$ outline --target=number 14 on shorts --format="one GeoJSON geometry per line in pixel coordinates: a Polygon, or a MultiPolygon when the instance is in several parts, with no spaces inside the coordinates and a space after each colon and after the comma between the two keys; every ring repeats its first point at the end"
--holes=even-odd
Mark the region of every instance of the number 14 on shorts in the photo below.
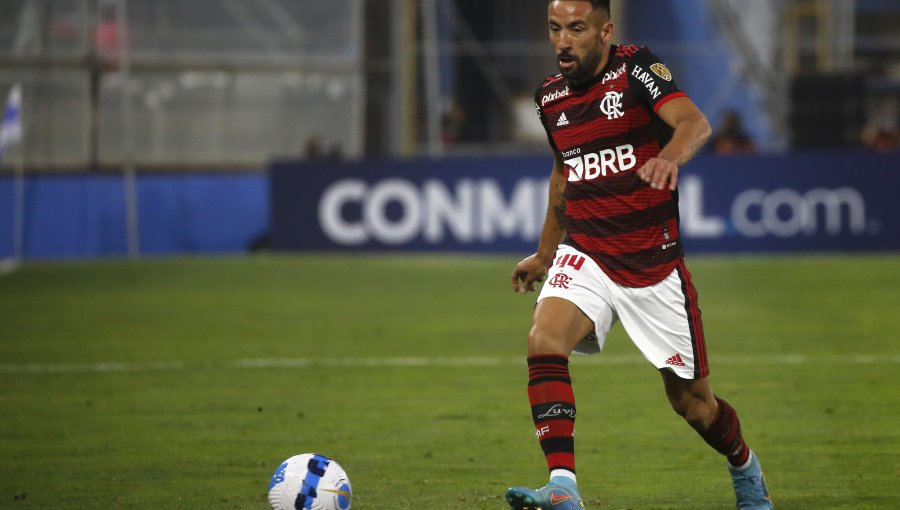
{"type": "Polygon", "coordinates": [[[585,257],[580,255],[567,254],[557,259],[556,264],[557,265],[562,268],[566,266],[569,266],[573,268],[577,271],[581,269],[585,261],[585,257]]]}

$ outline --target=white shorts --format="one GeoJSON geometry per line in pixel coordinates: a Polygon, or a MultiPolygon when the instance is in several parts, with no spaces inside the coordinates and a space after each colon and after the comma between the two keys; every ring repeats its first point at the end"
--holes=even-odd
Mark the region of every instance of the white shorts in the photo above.
{"type": "Polygon", "coordinates": [[[662,282],[646,287],[626,287],[611,280],[590,257],[567,245],[559,245],[555,258],[537,301],[550,297],[562,298],[576,304],[594,323],[596,335],[589,335],[576,346],[575,352],[592,353],[601,351],[611,327],[620,319],[628,335],[649,362],[659,369],[668,368],[683,379],[699,379],[707,376],[709,372],[697,294],[683,261],[662,282]]]}

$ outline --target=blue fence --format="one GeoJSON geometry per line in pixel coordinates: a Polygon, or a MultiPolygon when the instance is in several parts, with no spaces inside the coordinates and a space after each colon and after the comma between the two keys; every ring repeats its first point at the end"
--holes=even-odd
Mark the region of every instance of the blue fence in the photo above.
{"type": "MultiPolygon", "coordinates": [[[[524,255],[534,249],[545,215],[550,158],[466,158],[348,163],[275,163],[267,174],[143,174],[137,181],[142,254],[246,253],[255,243],[283,250],[516,252],[524,255]]],[[[680,187],[681,226],[687,253],[734,252],[900,251],[900,215],[892,199],[900,184],[900,154],[849,153],[815,154],[762,157],[700,157],[682,171],[680,187]]],[[[127,252],[122,178],[110,175],[29,175],[25,187],[25,258],[32,259],[122,256],[127,252]]],[[[0,177],[0,259],[13,254],[13,180],[8,176],[0,177]]]]}

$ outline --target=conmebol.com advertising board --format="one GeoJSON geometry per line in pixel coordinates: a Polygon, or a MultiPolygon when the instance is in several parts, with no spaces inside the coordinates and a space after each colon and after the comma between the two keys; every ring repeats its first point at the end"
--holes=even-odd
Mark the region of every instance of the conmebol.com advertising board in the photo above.
{"type": "MultiPolygon", "coordinates": [[[[284,250],[530,252],[535,246],[545,217],[550,158],[464,158],[368,161],[356,163],[280,162],[271,166],[271,231],[273,248],[284,250]]],[[[861,153],[826,153],[783,156],[723,157],[700,157],[682,169],[679,190],[682,235],[687,253],[710,252],[871,251],[900,249],[900,214],[892,204],[896,189],[900,188],[900,155],[861,153]]]]}

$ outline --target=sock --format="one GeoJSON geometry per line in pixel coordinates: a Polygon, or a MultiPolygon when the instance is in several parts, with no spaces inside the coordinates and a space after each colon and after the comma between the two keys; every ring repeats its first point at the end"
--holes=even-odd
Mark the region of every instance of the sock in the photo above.
{"type": "Polygon", "coordinates": [[[573,435],[576,410],[568,367],[568,360],[565,356],[551,355],[540,355],[528,357],[529,375],[528,392],[535,429],[549,469],[551,473],[557,470],[565,470],[571,472],[574,478],[575,470],[574,441],[573,435]]]}
{"type": "Polygon", "coordinates": [[[742,465],[738,466],[731,466],[734,471],[743,471],[750,467],[752,463],[753,454],[752,449],[749,453],[749,454],[747,462],[742,465]]]}
{"type": "Polygon", "coordinates": [[[566,470],[555,470],[556,473],[564,473],[566,474],[553,476],[555,475],[551,474],[550,483],[557,486],[565,488],[572,492],[578,494],[578,489],[576,481],[573,475],[566,470]]]}
{"type": "Polygon", "coordinates": [[[749,460],[750,451],[742,436],[740,424],[736,411],[727,402],[715,396],[718,406],[718,410],[715,417],[707,430],[701,433],[701,437],[713,448],[727,457],[730,464],[737,467],[745,465],[749,460]]]}

